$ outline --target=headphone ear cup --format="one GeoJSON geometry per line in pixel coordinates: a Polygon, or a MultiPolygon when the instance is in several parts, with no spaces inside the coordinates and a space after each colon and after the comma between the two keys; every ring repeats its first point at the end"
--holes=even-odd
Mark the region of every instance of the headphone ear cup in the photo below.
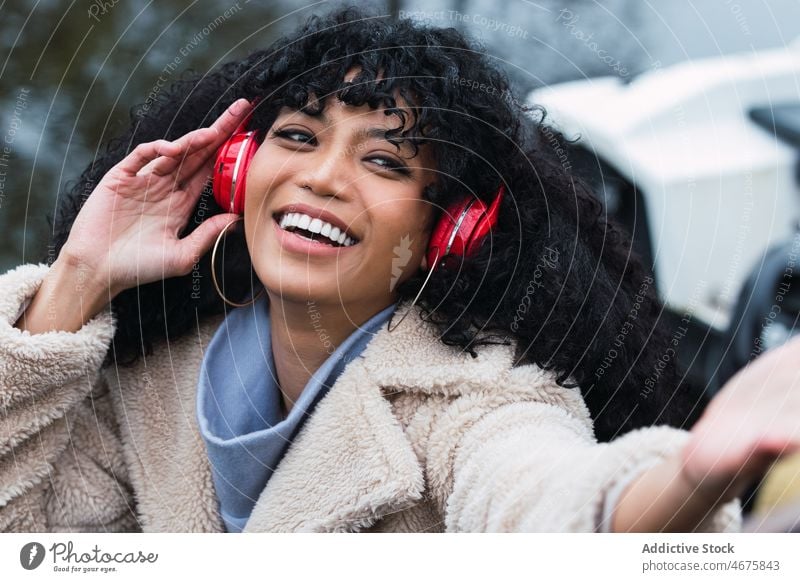
{"type": "Polygon", "coordinates": [[[243,215],[247,172],[250,163],[258,148],[255,131],[234,134],[218,150],[216,156],[213,175],[213,192],[217,204],[227,212],[243,215]]]}
{"type": "Polygon", "coordinates": [[[441,260],[444,256],[452,252],[451,238],[453,237],[454,231],[457,233],[456,224],[471,201],[469,197],[465,197],[446,209],[442,215],[434,228],[428,245],[427,256],[428,270],[433,269],[436,265],[437,261],[441,260]]]}
{"type": "Polygon", "coordinates": [[[432,233],[427,253],[428,268],[432,270],[444,256],[451,255],[466,257],[474,254],[497,223],[500,204],[506,188],[502,184],[498,189],[491,205],[487,210],[485,203],[481,200],[471,196],[466,196],[448,208],[435,227],[432,233]]]}
{"type": "Polygon", "coordinates": [[[488,211],[482,201],[480,204],[481,208],[474,226],[467,236],[466,254],[469,256],[476,252],[497,223],[499,215],[499,206],[505,192],[505,186],[501,185],[498,189],[488,211]]]}

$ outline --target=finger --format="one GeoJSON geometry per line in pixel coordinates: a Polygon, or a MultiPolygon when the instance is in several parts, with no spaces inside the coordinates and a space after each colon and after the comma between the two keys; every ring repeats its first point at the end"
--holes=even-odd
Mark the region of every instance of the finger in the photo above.
{"type": "Polygon", "coordinates": [[[187,153],[187,157],[196,156],[199,160],[204,161],[206,156],[215,151],[229,138],[238,127],[246,114],[253,106],[245,99],[239,99],[226,109],[210,127],[196,130],[187,134],[177,141],[194,140],[193,146],[187,153]]]}
{"type": "Polygon", "coordinates": [[[206,185],[212,177],[212,173],[214,160],[209,159],[200,169],[196,171],[186,181],[180,181],[180,177],[176,177],[174,181],[176,192],[181,194],[175,198],[175,202],[181,210],[190,213],[195,207],[198,200],[203,194],[206,185]]]}
{"type": "Polygon", "coordinates": [[[195,180],[196,173],[210,174],[216,159],[216,153],[219,148],[215,143],[185,158],[179,168],[179,173],[178,178],[179,182],[187,184],[195,180]]]}
{"type": "Polygon", "coordinates": [[[755,448],[758,453],[763,456],[771,456],[775,458],[792,455],[800,449],[800,444],[796,439],[788,438],[780,436],[770,436],[762,438],[758,441],[755,448]]]}
{"type": "Polygon", "coordinates": [[[205,164],[186,180],[182,182],[184,190],[190,194],[190,197],[194,203],[199,196],[201,195],[206,184],[213,175],[213,160],[208,160],[205,164]]]}
{"type": "Polygon", "coordinates": [[[211,158],[215,155],[217,151],[236,130],[247,113],[252,109],[252,105],[245,99],[240,99],[235,102],[206,130],[214,132],[214,137],[210,142],[188,154],[180,172],[179,181],[186,182],[192,174],[197,171],[211,158]]]}
{"type": "MultiPolygon", "coordinates": [[[[153,174],[159,176],[168,176],[187,163],[191,155],[204,148],[216,138],[216,131],[210,128],[202,128],[188,133],[172,143],[179,148],[174,154],[170,151],[170,155],[163,155],[151,161],[138,171],[137,175],[153,174]]],[[[175,180],[178,184],[183,180],[181,176],[176,176],[175,180]]]]}
{"type": "Polygon", "coordinates": [[[175,176],[174,182],[183,186],[184,190],[199,195],[202,191],[202,187],[210,175],[212,168],[214,155],[221,145],[238,126],[245,115],[252,107],[246,99],[240,99],[232,104],[216,121],[211,127],[198,129],[188,133],[173,142],[178,148],[174,154],[155,159],[139,170],[139,175],[150,174],[166,176],[178,170],[179,174],[175,176]]]}
{"type": "Polygon", "coordinates": [[[211,144],[216,142],[218,131],[212,127],[204,127],[189,132],[177,139],[173,142],[181,147],[181,157],[188,157],[195,154],[199,151],[206,149],[211,144]]]}
{"type": "Polygon", "coordinates": [[[199,152],[205,150],[210,144],[216,140],[216,130],[209,128],[201,128],[186,134],[174,142],[180,149],[176,155],[163,156],[151,163],[153,171],[159,175],[166,175],[187,164],[191,164],[194,156],[199,152]]]}
{"type": "Polygon", "coordinates": [[[231,105],[217,120],[212,126],[199,129],[186,134],[175,142],[182,147],[181,160],[180,164],[167,163],[159,164],[158,172],[162,175],[180,168],[180,173],[175,180],[179,183],[184,183],[216,154],[221,145],[227,140],[240,124],[244,114],[252,108],[246,99],[240,99],[231,105]]]}
{"type": "Polygon", "coordinates": [[[180,151],[180,146],[166,140],[157,140],[155,141],[142,143],[138,145],[122,160],[117,164],[117,168],[124,173],[135,176],[138,172],[149,163],[162,155],[178,155],[180,151]]]}
{"type": "Polygon", "coordinates": [[[140,176],[148,175],[163,176],[167,176],[174,172],[181,164],[181,159],[173,157],[162,156],[152,161],[142,168],[137,174],[140,176]]]}
{"type": "Polygon", "coordinates": [[[241,98],[237,100],[229,106],[223,114],[219,116],[211,126],[219,132],[219,144],[225,141],[237,128],[245,117],[253,108],[252,104],[246,99],[241,98]]]}

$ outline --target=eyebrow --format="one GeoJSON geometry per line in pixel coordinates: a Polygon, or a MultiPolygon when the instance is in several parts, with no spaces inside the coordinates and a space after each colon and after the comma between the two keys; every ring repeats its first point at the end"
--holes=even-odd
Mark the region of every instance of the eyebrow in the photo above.
{"type": "MultiPolygon", "coordinates": [[[[395,131],[390,128],[373,127],[365,130],[359,130],[355,133],[362,137],[373,139],[386,139],[386,135],[387,131],[395,131]]],[[[398,135],[396,138],[398,142],[402,142],[403,138],[398,135]]]]}

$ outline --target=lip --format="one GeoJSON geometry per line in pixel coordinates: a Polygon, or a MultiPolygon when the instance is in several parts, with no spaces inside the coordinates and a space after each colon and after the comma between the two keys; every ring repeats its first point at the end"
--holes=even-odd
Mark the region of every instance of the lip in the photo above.
{"type": "Polygon", "coordinates": [[[278,218],[287,213],[295,212],[305,214],[313,219],[317,218],[338,228],[355,241],[360,242],[361,237],[354,235],[347,225],[338,217],[334,214],[321,208],[317,208],[301,203],[291,203],[277,210],[273,213],[273,219],[277,222],[278,218]]]}
{"type": "Polygon", "coordinates": [[[327,257],[336,256],[340,253],[345,253],[357,246],[357,243],[348,247],[342,246],[337,247],[326,244],[313,241],[295,233],[282,229],[277,220],[273,217],[273,223],[277,238],[282,248],[288,252],[299,254],[306,256],[316,256],[327,257]]]}

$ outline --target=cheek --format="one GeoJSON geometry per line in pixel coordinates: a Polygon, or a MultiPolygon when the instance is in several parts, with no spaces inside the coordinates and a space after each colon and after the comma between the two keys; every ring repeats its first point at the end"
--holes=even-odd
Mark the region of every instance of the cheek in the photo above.
{"type": "Polygon", "coordinates": [[[247,178],[245,196],[245,215],[260,213],[264,203],[277,184],[281,183],[291,170],[288,165],[286,160],[281,160],[279,156],[275,154],[274,149],[265,144],[260,147],[247,169],[247,178]]]}
{"type": "Polygon", "coordinates": [[[383,213],[379,216],[374,217],[371,221],[376,227],[376,238],[379,243],[376,249],[380,254],[394,258],[408,257],[410,267],[412,259],[417,267],[428,246],[430,231],[426,230],[427,221],[429,217],[425,210],[429,206],[422,202],[400,204],[390,213],[383,213]]]}

